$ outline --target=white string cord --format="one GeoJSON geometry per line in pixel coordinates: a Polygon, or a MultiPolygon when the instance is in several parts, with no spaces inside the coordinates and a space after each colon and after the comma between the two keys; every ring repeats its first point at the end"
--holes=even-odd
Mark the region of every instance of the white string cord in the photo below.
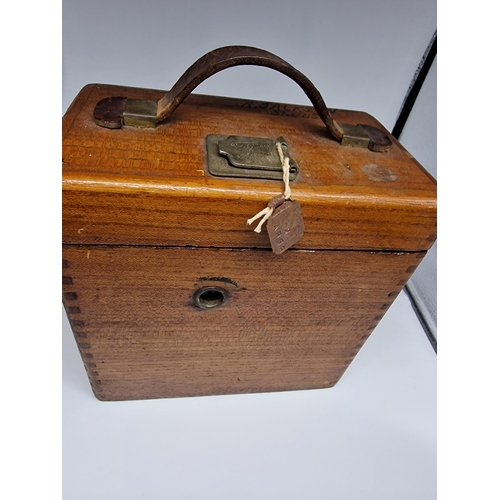
{"type": "MultiPolygon", "coordinates": [[[[282,166],[283,170],[283,181],[285,185],[284,193],[283,195],[285,201],[291,198],[290,178],[289,157],[284,155],[281,143],[277,141],[276,145],[282,166]]],[[[276,202],[277,198],[273,198],[268,204],[268,206],[262,210],[252,218],[247,220],[247,225],[251,225],[256,220],[262,217],[262,219],[254,230],[255,232],[260,233],[263,225],[271,216],[276,206],[276,202]]],[[[281,199],[279,204],[283,203],[281,199]]]]}
{"type": "Polygon", "coordinates": [[[281,143],[277,142],[276,144],[283,170],[283,180],[285,185],[284,196],[286,200],[290,199],[291,195],[290,180],[290,176],[289,157],[287,156],[285,157],[283,152],[281,143]]]}
{"type": "Polygon", "coordinates": [[[257,226],[254,230],[255,232],[260,233],[262,227],[264,223],[272,214],[274,210],[274,208],[268,206],[253,217],[252,218],[247,220],[247,225],[251,225],[254,221],[261,217],[263,217],[259,224],[257,226]]]}

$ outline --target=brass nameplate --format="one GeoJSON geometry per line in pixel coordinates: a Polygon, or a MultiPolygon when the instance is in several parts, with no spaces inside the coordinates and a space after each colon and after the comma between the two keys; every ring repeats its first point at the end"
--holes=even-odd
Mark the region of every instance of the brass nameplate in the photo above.
{"type": "MultiPolygon", "coordinates": [[[[207,146],[208,168],[209,173],[216,176],[253,178],[279,180],[283,179],[282,165],[276,147],[276,141],[280,141],[285,154],[288,154],[288,147],[286,141],[282,138],[274,139],[219,135],[213,134],[207,136],[206,141],[207,146]]],[[[297,176],[298,168],[296,163],[290,157],[290,180],[294,180],[297,176]]]]}

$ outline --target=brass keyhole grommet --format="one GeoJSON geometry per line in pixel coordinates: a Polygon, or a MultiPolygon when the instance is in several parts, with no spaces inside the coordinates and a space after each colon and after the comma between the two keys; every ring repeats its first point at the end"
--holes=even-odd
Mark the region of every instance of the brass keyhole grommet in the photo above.
{"type": "Polygon", "coordinates": [[[199,289],[194,293],[193,298],[194,304],[198,307],[205,310],[210,309],[214,309],[219,307],[225,304],[229,296],[228,292],[224,288],[209,286],[211,287],[204,287],[199,289]]]}

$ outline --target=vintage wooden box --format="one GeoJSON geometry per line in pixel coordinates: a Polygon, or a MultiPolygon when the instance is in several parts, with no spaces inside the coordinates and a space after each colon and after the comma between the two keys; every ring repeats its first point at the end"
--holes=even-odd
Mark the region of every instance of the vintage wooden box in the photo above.
{"type": "Polygon", "coordinates": [[[84,87],[63,117],[63,302],[95,395],[104,401],[319,388],[334,386],[436,239],[436,182],[375,118],[361,112],[327,109],[317,91],[302,74],[277,57],[258,49],[231,47],[213,51],[193,65],[170,92],[94,84],[84,87]],[[314,104],[310,107],[188,94],[204,77],[237,63],[269,66],[290,76],[305,90],[314,104]],[[246,221],[266,206],[269,200],[283,193],[282,161],[276,164],[276,155],[265,148],[280,138],[292,165],[291,199],[300,203],[305,229],[302,238],[279,256],[270,249],[270,238],[265,229],[258,235],[246,221]],[[228,141],[236,148],[232,158],[222,150],[228,141]],[[166,118],[158,122],[155,115],[166,109],[166,118]],[[254,156],[236,154],[250,150],[254,156]]]}

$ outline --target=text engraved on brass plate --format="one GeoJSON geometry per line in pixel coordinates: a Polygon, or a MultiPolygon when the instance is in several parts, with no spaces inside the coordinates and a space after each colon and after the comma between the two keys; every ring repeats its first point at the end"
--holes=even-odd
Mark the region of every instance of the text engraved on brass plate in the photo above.
{"type": "MultiPolygon", "coordinates": [[[[276,141],[280,141],[285,153],[288,154],[288,147],[286,141],[281,137],[276,139],[230,136],[212,134],[207,136],[208,169],[211,175],[229,177],[240,177],[282,180],[283,176],[282,165],[276,147],[276,141]]],[[[297,176],[298,168],[296,163],[290,157],[290,180],[294,180],[297,176]]]]}

